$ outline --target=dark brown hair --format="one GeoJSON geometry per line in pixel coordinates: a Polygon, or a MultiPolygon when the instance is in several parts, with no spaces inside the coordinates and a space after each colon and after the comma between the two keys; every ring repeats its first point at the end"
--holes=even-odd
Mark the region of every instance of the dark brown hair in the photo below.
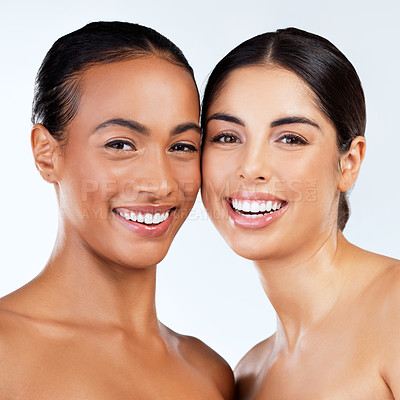
{"type": "Polygon", "coordinates": [[[79,88],[81,74],[93,65],[110,63],[148,56],[152,55],[163,58],[182,67],[190,73],[194,80],[193,71],[180,49],[168,39],[152,29],[138,24],[116,21],[114,22],[92,22],[81,28],[58,39],[53,45],[46,55],[37,74],[31,120],[33,124],[40,123],[44,125],[55,138],[63,144],[66,140],[66,127],[70,123],[77,113],[81,94],[79,88]]]}

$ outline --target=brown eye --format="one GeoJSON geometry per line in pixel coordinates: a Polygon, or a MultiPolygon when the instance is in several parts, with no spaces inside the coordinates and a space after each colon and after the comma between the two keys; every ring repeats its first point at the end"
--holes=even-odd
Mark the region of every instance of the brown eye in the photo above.
{"type": "Polygon", "coordinates": [[[227,144],[234,143],[239,143],[241,142],[239,138],[236,135],[224,133],[222,134],[220,134],[211,139],[211,142],[218,143],[223,143],[227,144]]]}
{"type": "Polygon", "coordinates": [[[169,151],[172,152],[176,152],[174,151],[181,152],[191,152],[189,153],[197,152],[198,150],[196,147],[190,144],[186,143],[177,143],[170,147],[169,151]]]}
{"type": "Polygon", "coordinates": [[[129,141],[121,140],[115,140],[106,144],[105,147],[110,148],[117,150],[126,151],[132,151],[136,150],[135,146],[130,142],[129,141]]]}
{"type": "Polygon", "coordinates": [[[294,145],[303,145],[307,144],[307,141],[306,141],[301,137],[297,135],[293,134],[287,134],[283,136],[277,141],[285,144],[294,145]]]}

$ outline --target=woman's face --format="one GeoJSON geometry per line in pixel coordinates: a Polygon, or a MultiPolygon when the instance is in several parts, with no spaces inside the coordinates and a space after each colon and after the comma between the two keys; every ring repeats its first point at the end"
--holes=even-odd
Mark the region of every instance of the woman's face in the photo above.
{"type": "Polygon", "coordinates": [[[251,66],[234,70],[227,79],[221,90],[210,106],[206,116],[206,132],[202,162],[203,181],[202,190],[203,201],[210,217],[219,231],[235,252],[244,257],[254,260],[281,258],[303,251],[307,254],[319,242],[324,241],[336,226],[338,201],[339,157],[334,126],[318,108],[311,89],[295,74],[282,68],[261,66],[251,66]]]}
{"type": "Polygon", "coordinates": [[[62,221],[68,234],[100,257],[119,265],[137,267],[151,266],[163,259],[175,235],[193,206],[200,184],[200,171],[199,150],[200,142],[198,94],[192,78],[186,70],[163,59],[151,57],[91,67],[84,73],[80,89],[82,94],[77,115],[67,129],[68,140],[58,162],[58,192],[62,221]]]}

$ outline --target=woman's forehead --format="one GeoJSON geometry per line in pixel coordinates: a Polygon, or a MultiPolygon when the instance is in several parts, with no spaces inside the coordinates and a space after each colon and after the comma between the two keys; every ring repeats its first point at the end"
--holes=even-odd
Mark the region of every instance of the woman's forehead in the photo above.
{"type": "Polygon", "coordinates": [[[227,107],[238,108],[242,110],[249,109],[258,109],[271,112],[281,109],[286,110],[318,110],[315,95],[309,86],[299,77],[293,72],[283,68],[258,65],[238,68],[231,72],[227,78],[211,104],[209,113],[216,108],[223,107],[227,107]]]}
{"type": "Polygon", "coordinates": [[[92,131],[97,126],[107,120],[119,118],[130,119],[150,128],[163,124],[167,126],[174,126],[179,123],[198,122],[199,112],[199,103],[196,86],[190,74],[181,67],[164,60],[150,57],[121,62],[95,66],[86,71],[81,83],[81,95],[77,115],[71,124],[71,128],[79,126],[80,131],[92,131]]]}

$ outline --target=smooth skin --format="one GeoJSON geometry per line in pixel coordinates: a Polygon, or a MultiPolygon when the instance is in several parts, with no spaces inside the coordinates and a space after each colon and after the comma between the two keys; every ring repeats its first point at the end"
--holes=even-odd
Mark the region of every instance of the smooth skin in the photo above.
{"type": "Polygon", "coordinates": [[[48,400],[205,399],[233,399],[233,374],[226,362],[200,340],[175,333],[158,321],[155,306],[156,264],[164,258],[175,235],[193,206],[200,183],[200,141],[198,96],[193,80],[187,71],[163,58],[149,57],[91,67],[84,74],[80,83],[82,94],[77,115],[67,128],[68,141],[61,147],[43,126],[37,123],[32,130],[32,148],[37,167],[44,179],[54,185],[60,206],[59,229],[53,253],[41,274],[25,286],[0,300],[0,399],[48,400]],[[122,207],[161,206],[174,207],[168,229],[159,236],[147,236],[127,228],[114,211],[122,207]]]}
{"type": "Polygon", "coordinates": [[[263,287],[277,314],[277,332],[250,350],[236,367],[237,398],[244,400],[322,400],[377,400],[400,399],[400,291],[400,261],[361,250],[347,241],[337,226],[339,193],[350,189],[355,183],[365,152],[364,137],[354,139],[348,152],[342,154],[337,150],[335,128],[318,107],[311,89],[293,72],[273,65],[244,67],[234,70],[209,108],[202,162],[203,181],[202,197],[209,214],[220,233],[236,253],[255,262],[263,287]],[[237,224],[228,214],[229,199],[239,192],[272,194],[286,203],[286,210],[270,224],[259,229],[248,229],[237,224]]]}

